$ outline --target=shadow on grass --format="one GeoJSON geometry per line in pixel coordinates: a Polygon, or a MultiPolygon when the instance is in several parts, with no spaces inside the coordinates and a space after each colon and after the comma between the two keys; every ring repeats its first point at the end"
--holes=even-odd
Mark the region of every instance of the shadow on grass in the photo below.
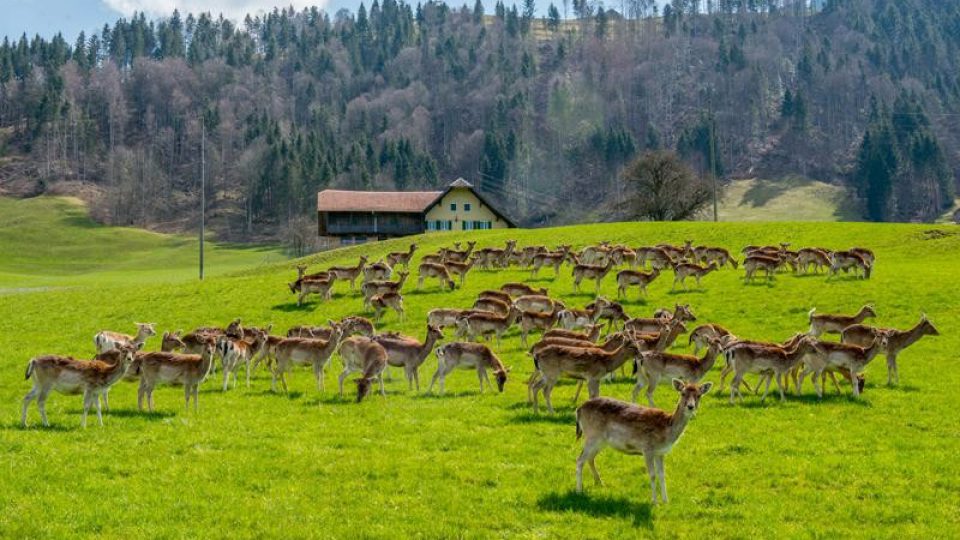
{"type": "Polygon", "coordinates": [[[555,406],[556,414],[551,414],[547,411],[545,405],[541,404],[541,410],[540,414],[532,412],[532,408],[525,412],[512,416],[509,420],[510,423],[521,424],[533,424],[537,423],[569,425],[573,429],[575,422],[574,408],[570,406],[555,406]]]}
{"type": "MultiPolygon", "coordinates": [[[[441,395],[437,389],[431,392],[424,392],[414,395],[412,399],[429,400],[439,400],[452,399],[466,397],[472,397],[481,396],[485,394],[491,394],[490,390],[485,391],[482,395],[478,390],[471,390],[454,392],[448,391],[441,395]]],[[[498,394],[495,391],[491,393],[498,394]]]]}
{"type": "Polygon", "coordinates": [[[804,178],[795,177],[776,181],[771,181],[758,179],[754,181],[750,188],[743,194],[741,201],[740,206],[750,205],[752,207],[760,207],[765,205],[770,201],[792,189],[806,186],[812,183],[810,180],[804,178]]]}
{"type": "Polygon", "coordinates": [[[300,305],[299,306],[295,301],[288,303],[277,304],[271,307],[271,311],[294,312],[314,312],[323,302],[312,302],[308,301],[300,305]]]}
{"type": "Polygon", "coordinates": [[[305,394],[303,391],[295,391],[283,392],[281,388],[276,391],[272,391],[268,389],[263,389],[265,390],[247,392],[246,395],[257,397],[264,397],[283,398],[289,400],[294,400],[302,398],[305,394]]]}
{"type": "MultiPolygon", "coordinates": [[[[173,417],[182,411],[183,401],[182,399],[177,402],[181,407],[175,411],[160,410],[156,410],[149,412],[145,410],[140,411],[135,408],[113,409],[110,411],[103,410],[103,417],[132,418],[140,418],[155,421],[173,417]]],[[[76,409],[75,411],[69,410],[67,412],[74,412],[79,415],[83,413],[81,409],[76,409]]],[[[94,418],[95,422],[96,413],[91,409],[88,415],[94,418]]],[[[192,400],[191,402],[191,412],[193,411],[192,400]]]]}
{"type": "MultiPolygon", "coordinates": [[[[18,422],[3,424],[0,430],[7,431],[27,432],[31,431],[44,432],[42,431],[62,433],[75,432],[83,429],[80,424],[79,415],[75,423],[71,424],[52,423],[50,426],[43,426],[38,417],[35,422],[28,420],[29,424],[25,427],[18,422]]],[[[92,424],[88,418],[88,426],[99,427],[94,414],[92,424]]]]}
{"type": "Polygon", "coordinates": [[[564,492],[556,492],[548,494],[540,498],[537,503],[538,508],[544,511],[557,512],[573,512],[585,514],[594,517],[615,517],[632,519],[633,525],[652,528],[652,505],[648,503],[642,503],[623,497],[603,497],[591,496],[571,490],[564,492]]]}

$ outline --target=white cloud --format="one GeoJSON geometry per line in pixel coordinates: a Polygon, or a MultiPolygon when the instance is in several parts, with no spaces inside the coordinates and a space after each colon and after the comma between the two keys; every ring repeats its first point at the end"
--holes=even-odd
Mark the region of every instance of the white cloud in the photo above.
{"type": "Polygon", "coordinates": [[[225,17],[239,21],[243,19],[246,14],[254,15],[271,11],[276,7],[293,7],[298,10],[312,5],[322,9],[329,1],[327,0],[154,0],[103,0],[105,4],[116,11],[128,16],[136,12],[143,12],[152,17],[169,17],[176,8],[182,14],[208,12],[215,17],[222,13],[225,17]]]}

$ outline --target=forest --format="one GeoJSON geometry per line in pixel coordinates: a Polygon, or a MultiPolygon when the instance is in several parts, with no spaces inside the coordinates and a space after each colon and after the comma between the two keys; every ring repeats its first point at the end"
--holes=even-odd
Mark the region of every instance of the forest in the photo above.
{"type": "Polygon", "coordinates": [[[201,173],[205,179],[208,223],[224,239],[248,241],[279,238],[315,227],[316,191],[329,187],[352,189],[435,189],[462,175],[521,222],[530,226],[621,218],[615,210],[627,196],[621,173],[634,158],[648,150],[673,150],[701,176],[720,179],[806,177],[849,186],[850,199],[865,220],[929,222],[953,206],[960,154],[960,3],[931,0],[674,0],[661,7],[652,0],[623,0],[615,6],[577,0],[549,6],[540,18],[533,0],[491,6],[375,0],[354,12],[282,9],[236,22],[207,14],[178,14],[152,21],[140,13],[75,38],[5,37],[0,48],[0,193],[28,196],[46,192],[81,195],[101,222],[181,231],[197,224],[201,173]]]}

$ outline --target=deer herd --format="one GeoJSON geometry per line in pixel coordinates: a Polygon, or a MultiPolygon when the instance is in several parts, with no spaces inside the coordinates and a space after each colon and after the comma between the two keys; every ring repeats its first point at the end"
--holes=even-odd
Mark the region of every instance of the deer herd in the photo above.
{"type": "Polygon", "coordinates": [[[26,427],[28,406],[36,399],[43,425],[48,425],[45,405],[50,391],[83,395],[82,426],[94,406],[101,426],[111,386],[124,379],[138,381],[137,408],[154,410],[153,393],[157,385],[183,386],[185,406],[198,412],[198,387],[219,371],[221,392],[235,388],[242,369],[248,389],[254,372],[263,366],[271,375],[271,391],[288,392],[287,376],[299,366],[311,367],[318,392],[324,393],[325,372],[335,355],[340,357],[339,396],[348,377],[357,373],[355,401],[362,401],[376,384],[384,397],[391,366],[402,370],[410,390],[420,391],[420,369],[432,353],[438,364],[426,391],[444,393],[446,378],[459,368],[476,372],[480,391],[495,387],[503,392],[510,370],[499,357],[502,339],[515,328],[532,367],[527,383],[528,402],[538,415],[541,393],[548,412],[554,414],[553,392],[562,378],[578,381],[574,404],[585,384],[589,399],[576,410],[576,434],[586,440],[576,467],[576,486],[581,491],[583,465],[588,464],[597,483],[601,483],[594,456],[607,446],[628,454],[644,454],[654,500],[668,501],[663,460],[714,383],[703,381],[722,359],[717,390],[722,393],[730,376],[729,403],[744,402],[744,391],[758,393],[763,403],[775,381],[781,401],[791,389],[798,395],[809,376],[819,399],[824,396],[827,377],[840,392],[840,380],[849,381],[854,397],[865,391],[865,367],[881,353],[886,356],[888,385],[899,384],[898,355],[922,337],[939,333],[924,315],[914,327],[902,330],[866,324],[879,315],[870,304],[851,315],[809,312],[804,330],[779,343],[745,339],[717,323],[700,324],[688,303],[657,310],[649,316],[631,316],[621,303],[599,295],[603,279],[614,272],[618,298],[626,297],[632,287],[645,296],[649,285],[670,268],[674,273],[673,288],[701,280],[724,267],[744,268],[746,282],[788,271],[798,274],[826,272],[831,278],[843,271],[868,280],[876,257],[863,247],[838,252],[815,247],[791,251],[789,244],[745,247],[739,261],[723,247],[663,244],[634,248],[604,242],[575,252],[570,246],[519,248],[514,240],[501,247],[479,248],[473,241],[420,256],[416,289],[436,279],[443,291],[463,286],[471,268],[493,271],[515,266],[535,276],[547,266],[557,275],[565,264],[571,267],[575,292],[584,280],[594,283],[594,299],[583,307],[571,306],[545,289],[517,281],[479,292],[469,308],[438,307],[427,312],[422,338],[375,329],[388,309],[404,321],[403,292],[418,245],[388,255],[372,264],[362,255],[355,266],[335,266],[313,274],[300,264],[295,282],[287,284],[300,305],[311,294],[330,300],[335,282],[344,281],[362,297],[364,309],[373,311],[373,320],[353,315],[319,326],[294,326],[284,335],[272,335],[272,327],[248,327],[237,318],[225,326],[162,333],[159,352],[144,352],[144,346],[157,332],[154,324],[137,323],[134,335],[104,330],[94,336],[96,355],[91,361],[56,355],[37,356],[28,362],[25,376],[34,386],[23,399],[21,421],[26,427]],[[600,396],[604,383],[631,373],[633,403],[600,396]],[[680,396],[672,412],[654,407],[654,394],[660,383],[669,384],[680,396]],[[688,332],[693,354],[671,352],[680,336],[688,332]],[[642,392],[649,406],[635,405],[642,392]],[[823,339],[826,335],[839,335],[839,341],[823,339]],[[752,387],[746,377],[757,377],[752,387]]]}

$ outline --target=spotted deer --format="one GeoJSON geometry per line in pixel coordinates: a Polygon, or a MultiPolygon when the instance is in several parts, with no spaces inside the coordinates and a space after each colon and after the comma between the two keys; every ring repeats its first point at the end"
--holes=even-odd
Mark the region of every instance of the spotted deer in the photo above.
{"type": "Polygon", "coordinates": [[[348,281],[350,284],[350,289],[354,291],[356,287],[355,284],[356,280],[362,273],[368,259],[366,255],[360,256],[360,257],[357,265],[352,267],[332,267],[327,270],[332,278],[337,280],[348,281]]]}
{"type": "Polygon", "coordinates": [[[302,305],[305,298],[312,294],[320,296],[322,300],[330,300],[332,297],[332,288],[335,280],[331,278],[324,279],[320,278],[314,279],[305,279],[300,282],[297,303],[298,306],[302,305]]]}
{"type": "Polygon", "coordinates": [[[869,279],[871,275],[872,266],[862,254],[850,251],[835,251],[832,256],[828,280],[836,276],[842,271],[846,274],[852,269],[855,276],[859,276],[863,279],[869,279]]]}
{"type": "Polygon", "coordinates": [[[271,390],[275,392],[277,379],[279,380],[284,393],[288,392],[286,373],[297,365],[308,365],[312,367],[318,391],[324,393],[324,382],[325,368],[334,352],[340,344],[343,336],[345,335],[343,326],[337,324],[331,328],[331,333],[327,339],[307,338],[289,338],[283,339],[276,345],[274,354],[276,361],[271,370],[271,390]]]}
{"type": "Polygon", "coordinates": [[[439,339],[443,337],[440,328],[428,325],[425,339],[422,343],[415,338],[399,335],[382,335],[372,338],[387,351],[388,356],[387,361],[388,365],[396,367],[402,367],[410,389],[416,388],[416,392],[420,392],[419,377],[419,368],[433,349],[439,339]]]}
{"type": "Polygon", "coordinates": [[[467,244],[467,249],[462,251],[446,249],[443,253],[445,263],[453,262],[458,263],[462,263],[468,260],[475,247],[476,243],[475,241],[469,241],[467,244]]]}
{"type": "Polygon", "coordinates": [[[831,263],[831,253],[818,248],[804,248],[797,251],[797,264],[798,272],[802,274],[808,274],[812,266],[815,273],[819,273],[824,270],[828,270],[831,263]]]}
{"type": "Polygon", "coordinates": [[[719,339],[710,341],[703,357],[699,358],[695,356],[679,354],[672,354],[661,350],[657,350],[641,353],[637,371],[637,382],[633,389],[632,400],[635,403],[640,392],[646,385],[646,396],[651,407],[655,406],[653,396],[660,379],[668,378],[678,378],[695,383],[700,381],[713,367],[721,350],[721,343],[719,339]]]}
{"type": "Polygon", "coordinates": [[[421,289],[426,278],[435,278],[439,280],[442,288],[445,287],[452,291],[456,286],[450,275],[447,269],[443,264],[435,263],[426,263],[422,262],[418,269],[418,280],[417,289],[421,289]]]}
{"type": "Polygon", "coordinates": [[[452,342],[437,348],[435,352],[438,360],[438,367],[432,378],[427,393],[431,393],[434,385],[439,379],[439,391],[441,395],[445,393],[445,380],[448,375],[458,368],[476,370],[479,381],[481,394],[484,389],[484,380],[489,388],[493,387],[489,378],[488,371],[493,371],[497,384],[498,391],[503,392],[509,370],[493,352],[485,344],[469,342],[452,342]]]}
{"type": "Polygon", "coordinates": [[[198,412],[199,385],[206,379],[212,367],[215,345],[207,341],[204,345],[200,354],[186,354],[167,352],[138,353],[131,368],[139,377],[140,381],[137,400],[138,410],[142,411],[144,399],[150,412],[154,411],[153,392],[157,384],[178,385],[183,386],[186,410],[189,411],[191,396],[194,403],[194,411],[198,412]]]}
{"type": "MultiPolygon", "coordinates": [[[[818,342],[818,354],[806,359],[804,367],[799,377],[798,388],[802,386],[802,382],[806,375],[813,373],[813,381],[819,397],[822,397],[823,371],[830,369],[842,369],[850,372],[851,380],[856,380],[870,362],[883,350],[887,347],[888,339],[887,335],[882,333],[873,340],[869,346],[865,347],[843,343],[838,343],[822,341],[818,342]],[[818,377],[821,381],[821,387],[816,387],[818,377]]],[[[859,397],[861,390],[861,384],[851,384],[854,397],[859,397]]]]}
{"type": "Polygon", "coordinates": [[[338,378],[339,394],[343,398],[343,384],[346,378],[352,373],[358,372],[362,374],[357,381],[357,404],[369,393],[373,381],[379,381],[381,396],[386,396],[382,375],[387,365],[388,355],[386,350],[382,345],[371,338],[359,336],[355,336],[345,339],[340,347],[340,354],[344,367],[338,378]]]}
{"type": "Polygon", "coordinates": [[[380,295],[375,295],[370,300],[370,304],[374,311],[374,318],[378,323],[382,318],[383,312],[388,308],[393,310],[397,313],[398,317],[401,322],[405,319],[405,313],[403,303],[403,297],[398,293],[387,293],[380,295]]]}
{"type": "MultiPolygon", "coordinates": [[[[747,373],[759,373],[772,372],[775,376],[781,400],[785,401],[784,385],[783,378],[809,354],[822,352],[820,346],[815,339],[809,336],[802,336],[793,348],[789,349],[738,342],[725,349],[724,353],[728,364],[734,367],[734,377],[731,383],[730,404],[735,403],[735,397],[739,397],[742,403],[743,397],[739,387],[747,373]]],[[[769,391],[771,378],[767,378],[766,388],[761,399],[762,404],[769,391]]]]}
{"type": "Polygon", "coordinates": [[[899,372],[897,364],[897,356],[905,349],[918,341],[924,336],[940,336],[939,332],[924,314],[918,323],[909,329],[905,330],[878,328],[857,324],[846,327],[841,333],[841,342],[866,347],[870,346],[874,340],[884,334],[887,339],[886,352],[888,379],[888,385],[899,384],[899,372]]]}
{"type": "Polygon", "coordinates": [[[386,260],[387,264],[393,267],[400,265],[407,269],[414,253],[415,253],[418,247],[417,243],[411,243],[408,250],[404,252],[394,252],[388,253],[386,260]]]}
{"type": "Polygon", "coordinates": [[[745,270],[744,283],[751,283],[755,278],[758,271],[764,272],[766,280],[769,281],[774,280],[776,271],[781,265],[781,258],[764,255],[749,255],[744,260],[743,266],[745,270]]]}
{"type": "Polygon", "coordinates": [[[693,249],[693,257],[695,261],[705,264],[716,262],[719,268],[728,264],[734,269],[739,269],[739,262],[732,256],[728,250],[720,247],[699,246],[693,249]]]}
{"type": "Polygon", "coordinates": [[[164,332],[161,339],[161,352],[174,352],[182,350],[187,346],[181,337],[181,329],[173,332],[164,332]]]}
{"type": "Polygon", "coordinates": [[[130,345],[136,348],[141,348],[149,337],[156,335],[155,327],[155,323],[134,323],[137,328],[137,332],[135,336],[104,330],[98,333],[94,337],[94,342],[97,353],[104,353],[120,345],[130,345]]]}
{"type": "Polygon", "coordinates": [[[520,318],[521,344],[526,348],[528,335],[532,331],[537,330],[544,332],[556,325],[560,314],[557,311],[550,313],[523,311],[520,318]]]}
{"type": "Polygon", "coordinates": [[[817,314],[815,306],[809,311],[808,316],[810,327],[809,334],[815,337],[825,334],[841,334],[846,327],[856,324],[860,324],[868,318],[876,317],[876,313],[874,309],[871,305],[863,305],[857,313],[852,316],[833,314],[817,314]]]}
{"type": "Polygon", "coordinates": [[[621,304],[601,297],[587,305],[585,309],[588,311],[598,311],[597,321],[605,320],[608,324],[608,331],[631,319],[621,304]]]}
{"type": "Polygon", "coordinates": [[[624,326],[625,331],[638,334],[649,333],[665,334],[667,336],[667,347],[670,347],[680,335],[686,331],[685,323],[679,318],[665,319],[653,319],[654,324],[646,324],[647,319],[632,319],[626,322],[624,326]]]}
{"type": "Polygon", "coordinates": [[[554,276],[559,275],[561,266],[567,257],[569,250],[562,251],[539,253],[533,256],[531,270],[531,277],[536,278],[541,268],[545,267],[552,267],[554,271],[554,276]]]}
{"type": "Polygon", "coordinates": [[[456,327],[456,320],[467,310],[452,308],[437,308],[430,310],[427,314],[427,323],[432,326],[443,329],[449,327],[456,327]]]}
{"type": "Polygon", "coordinates": [[[680,398],[673,413],[657,409],[638,406],[608,398],[597,398],[589,400],[576,411],[577,438],[584,437],[584,448],[577,460],[577,491],[582,493],[583,487],[582,473],[584,464],[588,464],[598,485],[603,484],[595,463],[595,456],[607,445],[625,454],[640,454],[644,456],[649,477],[653,504],[657,503],[657,485],[659,480],[661,502],[668,502],[665,474],[664,457],[675,445],[698,408],[702,397],[710,391],[713,383],[689,384],[675,378],[672,383],[680,398]]]}
{"type": "Polygon", "coordinates": [[[266,339],[266,333],[258,332],[253,344],[241,338],[235,338],[224,335],[218,339],[216,348],[223,360],[223,372],[222,391],[226,392],[230,378],[232,375],[235,388],[237,381],[237,372],[242,365],[246,369],[246,386],[250,389],[250,378],[253,358],[264,344],[266,339]]]}
{"type": "Polygon", "coordinates": [[[657,247],[640,247],[636,249],[638,265],[642,268],[646,268],[648,260],[652,268],[662,269],[671,266],[674,262],[673,257],[664,249],[657,247]]]}
{"type": "Polygon", "coordinates": [[[33,379],[33,386],[23,399],[21,419],[21,425],[27,427],[27,412],[30,403],[36,398],[43,426],[49,426],[45,406],[49,393],[54,390],[61,394],[70,395],[83,394],[83,409],[81,424],[85,429],[89,409],[95,405],[99,424],[103,426],[102,412],[99,396],[121,379],[132,361],[137,347],[126,343],[119,343],[109,350],[99,354],[92,360],[78,360],[68,356],[48,355],[34,357],[28,362],[25,373],[25,380],[33,379]]]}

